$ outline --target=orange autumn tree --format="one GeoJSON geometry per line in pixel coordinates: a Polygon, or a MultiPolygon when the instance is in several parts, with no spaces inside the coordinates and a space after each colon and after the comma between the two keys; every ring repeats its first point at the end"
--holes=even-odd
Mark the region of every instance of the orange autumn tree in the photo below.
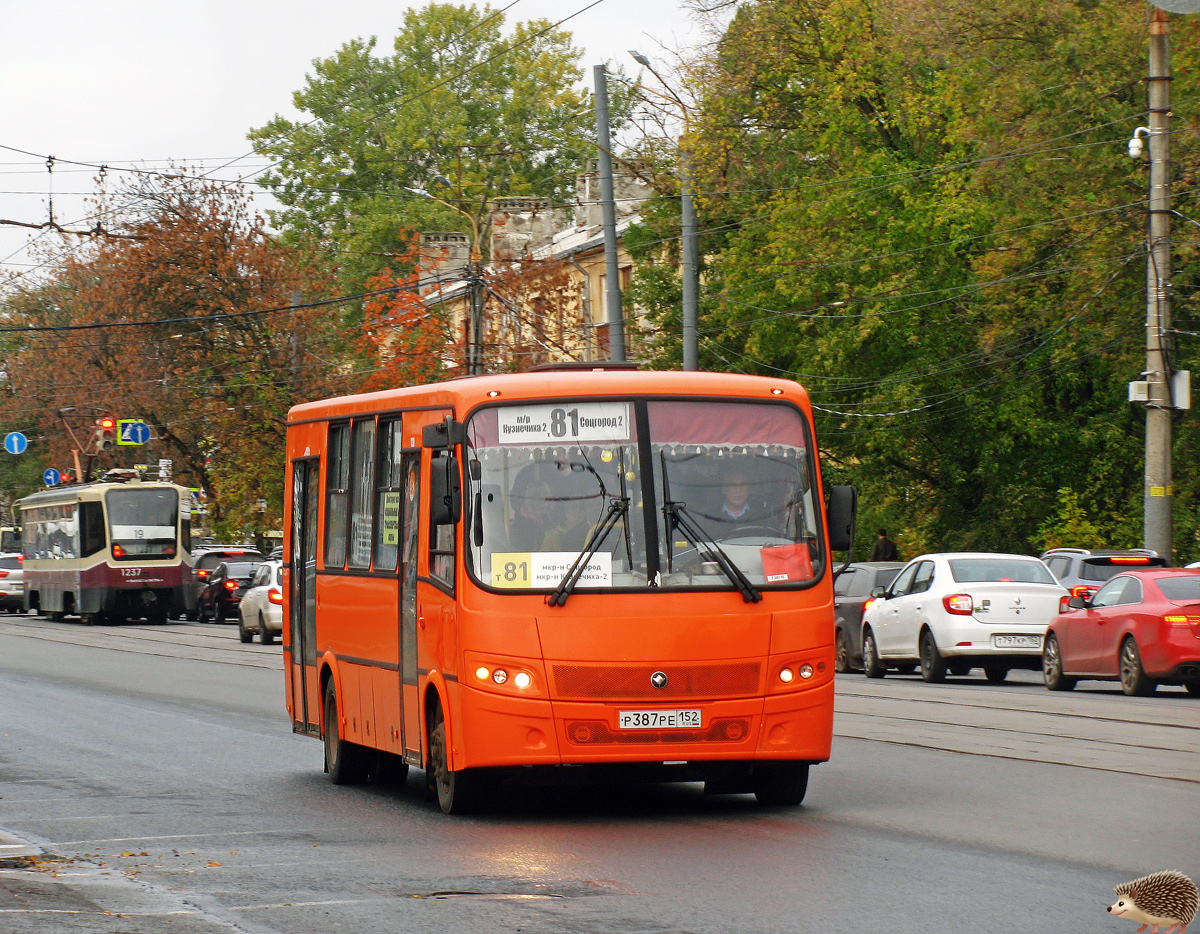
{"type": "Polygon", "coordinates": [[[270,237],[241,189],[202,179],[146,176],[122,192],[123,216],[105,225],[121,234],[48,259],[49,275],[37,283],[12,282],[3,303],[6,322],[0,416],[30,426],[36,443],[30,449],[50,466],[70,466],[72,444],[64,422],[84,441],[97,415],[144,419],[153,429],[156,439],[143,448],[120,448],[96,459],[99,468],[172,459],[176,481],[208,491],[211,523],[221,533],[281,526],[285,414],[295,402],[359,389],[364,373],[353,341],[345,338],[350,311],[344,303],[326,303],[328,267],[314,250],[284,246],[270,237]]]}
{"type": "Polygon", "coordinates": [[[359,347],[367,375],[362,384],[362,392],[434,382],[456,374],[449,371],[446,353],[449,337],[445,312],[438,306],[426,307],[418,292],[420,277],[418,272],[399,276],[389,268],[367,280],[368,296],[364,303],[364,318],[359,347]]]}

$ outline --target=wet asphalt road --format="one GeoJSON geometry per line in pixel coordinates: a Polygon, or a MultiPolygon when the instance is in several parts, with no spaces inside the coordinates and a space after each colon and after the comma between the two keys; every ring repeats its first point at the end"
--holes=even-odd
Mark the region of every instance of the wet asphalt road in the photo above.
{"type": "Polygon", "coordinates": [[[101,627],[4,617],[0,626],[0,855],[29,843],[42,851],[37,860],[0,862],[0,931],[129,934],[237,932],[698,932],[990,931],[1131,932],[1137,927],[1106,915],[1114,884],[1169,867],[1200,876],[1200,701],[1172,688],[1152,698],[1126,698],[1111,686],[1087,683],[1072,695],[1053,695],[1025,673],[1000,688],[975,678],[932,687],[916,679],[839,676],[834,759],[814,769],[806,804],[798,809],[762,809],[749,797],[705,797],[696,785],[562,789],[507,788],[489,815],[447,819],[423,797],[423,773],[413,770],[405,787],[334,788],[321,771],[321,744],[291,734],[283,705],[280,647],[239,644],[234,626],[101,627]]]}

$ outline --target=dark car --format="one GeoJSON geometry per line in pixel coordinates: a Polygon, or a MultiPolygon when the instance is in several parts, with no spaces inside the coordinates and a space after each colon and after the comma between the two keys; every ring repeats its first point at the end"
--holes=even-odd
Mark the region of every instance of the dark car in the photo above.
{"type": "Polygon", "coordinates": [[[217,623],[238,619],[238,605],[248,589],[262,561],[260,555],[244,560],[230,560],[218,563],[207,577],[206,582],[197,599],[197,611],[199,622],[205,622],[213,618],[217,623]]]}
{"type": "MultiPolygon", "coordinates": [[[[218,565],[226,561],[245,562],[254,562],[255,566],[265,560],[264,556],[251,546],[217,545],[213,546],[197,546],[193,551],[195,558],[195,584],[197,603],[208,582],[209,577],[218,565]]],[[[189,618],[194,620],[198,618],[198,610],[192,612],[189,618]]]]}
{"type": "Polygon", "coordinates": [[[872,593],[890,586],[904,564],[903,562],[862,562],[849,565],[845,571],[837,577],[834,585],[835,617],[835,670],[839,672],[862,670],[861,625],[864,608],[872,598],[872,593]]]}
{"type": "Polygon", "coordinates": [[[1045,552],[1040,556],[1054,576],[1070,593],[1072,597],[1085,597],[1096,593],[1102,584],[1123,571],[1164,567],[1170,563],[1156,552],[1145,549],[1107,550],[1093,550],[1077,548],[1056,548],[1045,552]]]}

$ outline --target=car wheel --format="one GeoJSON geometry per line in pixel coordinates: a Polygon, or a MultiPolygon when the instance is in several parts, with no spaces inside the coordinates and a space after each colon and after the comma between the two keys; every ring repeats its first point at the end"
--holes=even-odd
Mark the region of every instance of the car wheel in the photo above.
{"type": "Polygon", "coordinates": [[[999,667],[992,666],[984,668],[985,677],[988,682],[994,684],[1000,684],[1005,682],[1009,673],[1009,669],[1004,667],[999,667]]]}
{"type": "Polygon", "coordinates": [[[481,783],[479,774],[471,770],[452,771],[449,767],[445,722],[440,705],[434,708],[430,742],[429,760],[426,771],[427,787],[431,785],[441,809],[445,814],[464,814],[479,806],[481,795],[481,783]]]}
{"type": "Polygon", "coordinates": [[[215,620],[217,624],[224,624],[226,621],[226,608],[222,602],[217,602],[215,609],[215,620]]]}
{"type": "Polygon", "coordinates": [[[848,636],[844,630],[840,628],[836,631],[835,640],[835,672],[842,673],[850,672],[850,649],[848,636]]]}
{"type": "Polygon", "coordinates": [[[1155,692],[1157,684],[1146,675],[1140,659],[1140,654],[1135,641],[1132,637],[1128,637],[1122,645],[1119,658],[1119,667],[1122,689],[1127,696],[1147,696],[1155,692]]]}
{"type": "Polygon", "coordinates": [[[920,639],[920,669],[923,680],[932,683],[939,683],[945,680],[947,672],[947,665],[936,645],[934,638],[929,630],[924,630],[920,639]]]}
{"type": "Polygon", "coordinates": [[[334,785],[343,785],[361,783],[366,777],[367,756],[364,747],[339,737],[339,711],[334,683],[331,679],[326,687],[324,703],[324,735],[325,769],[334,785]]]}
{"type": "Polygon", "coordinates": [[[203,606],[198,604],[196,611],[196,621],[202,624],[208,623],[208,615],[203,606]]]}
{"type": "Polygon", "coordinates": [[[872,629],[864,629],[863,638],[863,670],[867,678],[878,679],[885,677],[886,670],[879,658],[875,639],[872,629]]]}
{"type": "Polygon", "coordinates": [[[265,619],[260,613],[259,626],[260,641],[264,645],[272,645],[275,640],[275,633],[268,631],[265,619]]]}
{"type": "Polygon", "coordinates": [[[239,638],[242,643],[250,643],[253,638],[253,633],[246,628],[244,617],[239,612],[239,621],[238,625],[239,629],[239,638]]]}
{"type": "Polygon", "coordinates": [[[806,794],[809,775],[809,763],[784,762],[757,766],[751,778],[753,792],[759,804],[770,806],[793,806],[801,804],[806,794]]]}
{"type": "Polygon", "coordinates": [[[1060,648],[1055,635],[1051,633],[1046,639],[1043,650],[1042,662],[1044,683],[1050,691],[1071,691],[1076,685],[1078,679],[1064,675],[1060,648]]]}

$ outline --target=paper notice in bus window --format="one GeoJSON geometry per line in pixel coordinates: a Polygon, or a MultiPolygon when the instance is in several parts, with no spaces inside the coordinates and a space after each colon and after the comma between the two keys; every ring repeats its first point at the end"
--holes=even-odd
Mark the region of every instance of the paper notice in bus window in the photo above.
{"type": "Polygon", "coordinates": [[[498,430],[500,444],[611,442],[629,441],[631,437],[630,408],[627,403],[601,402],[580,402],[557,405],[539,405],[503,407],[498,410],[498,430]]]}
{"type": "Polygon", "coordinates": [[[382,544],[390,546],[398,546],[400,538],[400,495],[398,491],[382,493],[381,512],[381,528],[382,544]]]}
{"type": "MultiPolygon", "coordinates": [[[[492,587],[505,589],[551,589],[558,586],[579,556],[579,552],[542,552],[538,553],[493,553],[489,580],[492,587]]],[[[581,573],[577,587],[612,587],[612,554],[601,552],[592,556],[581,573]]]]}

